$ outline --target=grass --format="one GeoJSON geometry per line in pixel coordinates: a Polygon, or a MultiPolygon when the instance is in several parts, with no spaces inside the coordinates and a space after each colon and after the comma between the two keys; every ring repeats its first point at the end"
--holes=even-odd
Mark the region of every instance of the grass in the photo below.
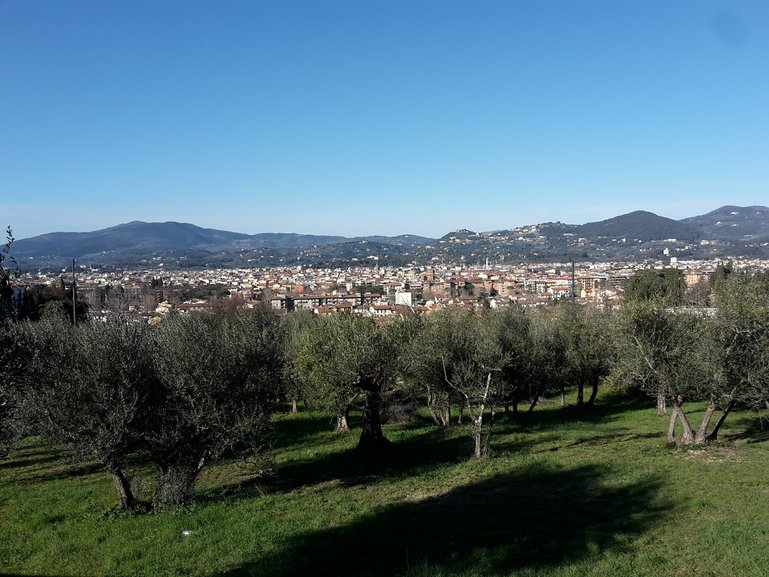
{"type": "MultiPolygon", "coordinates": [[[[157,514],[115,514],[111,480],[94,465],[71,466],[63,454],[28,439],[12,458],[0,462],[0,575],[252,575],[275,577],[294,575],[440,576],[735,575],[765,575],[769,566],[769,484],[766,477],[769,441],[754,415],[739,412],[727,420],[721,445],[703,450],[680,451],[665,442],[666,423],[656,416],[652,403],[604,394],[601,406],[589,412],[549,404],[538,408],[532,419],[519,422],[500,417],[492,458],[481,461],[469,460],[472,444],[466,430],[437,431],[428,420],[385,427],[396,449],[381,459],[366,458],[353,451],[358,435],[335,435],[329,417],[311,413],[277,417],[276,476],[257,480],[240,463],[225,463],[205,470],[199,482],[197,502],[180,510],[157,514]]],[[[149,471],[137,465],[138,481],[149,489],[149,471]]]]}

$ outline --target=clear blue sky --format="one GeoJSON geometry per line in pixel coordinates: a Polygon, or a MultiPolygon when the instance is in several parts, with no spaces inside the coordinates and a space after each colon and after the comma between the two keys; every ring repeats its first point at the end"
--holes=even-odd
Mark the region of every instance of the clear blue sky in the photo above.
{"type": "Polygon", "coordinates": [[[547,221],[584,223],[643,208],[674,219],[701,214],[725,204],[769,204],[769,3],[765,0],[527,0],[301,0],[88,0],[0,0],[0,225],[12,224],[18,239],[53,231],[88,231],[134,220],[173,220],[241,232],[291,232],[352,235],[412,233],[435,237],[460,227],[489,230],[547,221]]]}

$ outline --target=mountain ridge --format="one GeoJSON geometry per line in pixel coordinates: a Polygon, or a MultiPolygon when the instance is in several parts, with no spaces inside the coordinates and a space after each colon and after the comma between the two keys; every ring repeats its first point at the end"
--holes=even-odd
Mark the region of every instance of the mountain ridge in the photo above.
{"type": "Polygon", "coordinates": [[[248,263],[252,266],[335,263],[340,264],[423,262],[437,260],[454,261],[492,257],[500,261],[586,258],[596,260],[615,258],[649,258],[672,254],[683,257],[712,257],[727,254],[769,254],[769,208],[761,206],[742,207],[726,205],[706,214],[677,220],[639,210],[603,220],[579,225],[551,222],[481,233],[462,228],[436,239],[409,234],[390,236],[377,235],[353,237],[291,233],[266,233],[248,234],[201,227],[190,223],[133,221],[90,232],[55,232],[17,240],[12,248],[14,256],[37,266],[51,266],[74,258],[83,261],[118,265],[145,264],[160,260],[179,266],[231,265],[248,263]]]}

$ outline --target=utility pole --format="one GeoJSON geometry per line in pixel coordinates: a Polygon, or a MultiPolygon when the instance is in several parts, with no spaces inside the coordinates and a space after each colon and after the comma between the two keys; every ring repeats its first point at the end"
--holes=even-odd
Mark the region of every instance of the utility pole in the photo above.
{"type": "Polygon", "coordinates": [[[77,325],[76,324],[76,288],[75,265],[75,260],[73,257],[72,264],[72,318],[73,326],[77,325]]]}
{"type": "Polygon", "coordinates": [[[572,260],[572,283],[571,289],[572,303],[574,304],[576,301],[576,293],[575,272],[575,262],[573,258],[572,260]]]}

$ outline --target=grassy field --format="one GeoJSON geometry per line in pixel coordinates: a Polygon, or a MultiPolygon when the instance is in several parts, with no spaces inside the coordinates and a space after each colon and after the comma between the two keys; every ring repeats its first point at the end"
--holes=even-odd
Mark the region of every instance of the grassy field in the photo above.
{"type": "MultiPolygon", "coordinates": [[[[11,459],[0,461],[0,575],[256,575],[270,577],[297,575],[445,576],[544,575],[766,576],[769,570],[769,444],[754,415],[742,412],[729,417],[721,446],[683,452],[665,443],[666,422],[656,416],[652,404],[604,394],[600,406],[590,412],[544,404],[528,423],[500,418],[492,458],[480,461],[469,460],[472,444],[466,430],[437,431],[428,420],[385,427],[395,449],[383,459],[367,459],[353,451],[358,435],[336,435],[327,416],[310,413],[277,417],[276,475],[256,481],[241,463],[229,463],[210,468],[201,475],[196,503],[180,510],[156,514],[114,514],[112,481],[94,465],[69,466],[61,454],[30,440],[11,459]]],[[[138,466],[137,475],[150,492],[150,472],[138,466]]]]}

